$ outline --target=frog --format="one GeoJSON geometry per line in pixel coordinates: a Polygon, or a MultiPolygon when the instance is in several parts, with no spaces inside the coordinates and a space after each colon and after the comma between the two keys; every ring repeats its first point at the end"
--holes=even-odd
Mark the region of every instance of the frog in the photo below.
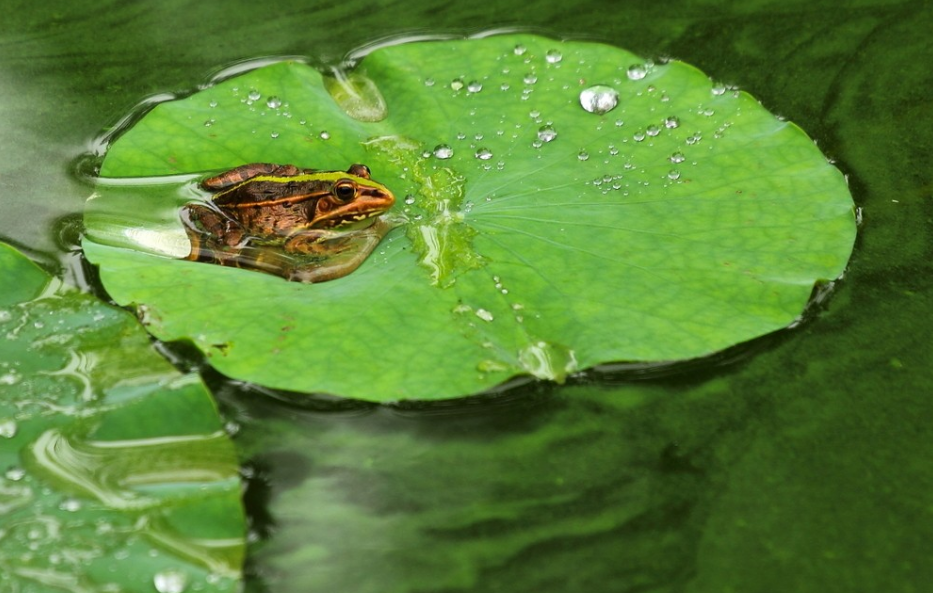
{"type": "Polygon", "coordinates": [[[202,180],[199,187],[212,194],[210,202],[186,204],[182,209],[181,218],[192,249],[185,259],[251,269],[278,275],[290,281],[317,283],[344,277],[357,269],[391,229],[399,224],[398,220],[382,216],[394,205],[395,197],[386,186],[372,179],[370,167],[358,163],[351,165],[345,172],[300,168],[293,164],[249,163],[202,180]]]}

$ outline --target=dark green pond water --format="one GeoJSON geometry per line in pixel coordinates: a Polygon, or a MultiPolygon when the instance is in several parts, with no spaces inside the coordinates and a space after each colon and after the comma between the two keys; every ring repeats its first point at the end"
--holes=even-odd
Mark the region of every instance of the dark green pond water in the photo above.
{"type": "Polygon", "coordinates": [[[933,7],[923,2],[709,2],[493,2],[274,2],[54,2],[40,5],[15,0],[5,11],[0,58],[0,236],[32,254],[54,272],[73,280],[78,259],[61,248],[62,220],[81,212],[89,190],[74,173],[75,163],[94,137],[148,95],[189,89],[232,61],[269,55],[302,55],[331,63],[358,46],[397,34],[471,32],[509,25],[610,43],[646,56],[671,56],[693,64],[716,79],[738,85],[807,131],[847,175],[864,220],[849,271],[814,320],[760,342],[733,362],[695,366],[675,375],[638,380],[608,376],[564,386],[535,385],[497,399],[477,399],[424,407],[382,407],[336,401],[288,402],[207,376],[230,420],[240,425],[236,443],[254,478],[246,495],[253,521],[249,591],[441,592],[470,591],[623,592],[924,591],[933,586],[933,475],[931,293],[933,105],[927,97],[933,85],[933,7]]]}

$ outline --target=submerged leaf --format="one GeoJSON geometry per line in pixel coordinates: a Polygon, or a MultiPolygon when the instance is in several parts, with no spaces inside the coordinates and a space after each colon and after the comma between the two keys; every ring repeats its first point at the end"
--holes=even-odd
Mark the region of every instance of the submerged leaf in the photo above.
{"type": "Polygon", "coordinates": [[[855,235],[854,209],[844,179],[799,128],[768,113],[748,94],[711,83],[700,71],[680,62],[653,64],[612,46],[522,35],[412,43],[380,48],[364,58],[347,80],[367,81],[384,99],[386,118],[353,117],[314,68],[286,61],[219,83],[188,98],[159,105],[109,147],[101,175],[136,178],[216,171],[257,160],[336,170],[361,161],[401,198],[396,207],[409,217],[406,228],[395,229],[359,269],[343,279],[316,285],[296,285],[262,274],[152,256],[187,254],[176,211],[186,202],[201,199],[188,178],[160,186],[127,180],[103,185],[88,209],[86,252],[101,268],[102,281],[118,303],[144,303],[151,313],[150,330],[162,340],[192,339],[226,375],[282,389],[326,392],[379,401],[444,398],[478,392],[521,374],[560,381],[574,371],[608,361],[665,361],[702,356],[789,325],[800,315],[816,282],[835,279],[844,269],[855,235]]]}
{"type": "Polygon", "coordinates": [[[0,282],[32,292],[20,302],[4,301],[0,316],[0,433],[0,591],[108,591],[149,592],[160,579],[182,580],[190,587],[206,591],[235,591],[244,554],[244,524],[235,450],[221,426],[215,405],[197,376],[180,374],[152,350],[147,336],[131,316],[84,294],[47,286],[51,280],[22,255],[0,243],[0,282]]]}

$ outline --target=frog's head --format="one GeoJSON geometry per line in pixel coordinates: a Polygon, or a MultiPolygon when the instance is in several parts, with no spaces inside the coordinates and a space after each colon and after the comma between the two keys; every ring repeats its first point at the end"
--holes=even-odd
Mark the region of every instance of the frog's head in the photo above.
{"type": "Polygon", "coordinates": [[[340,229],[365,227],[371,224],[373,218],[385,212],[396,202],[393,193],[385,186],[371,179],[370,169],[364,164],[354,164],[344,173],[336,172],[322,175],[322,181],[328,184],[328,191],[322,194],[314,206],[310,227],[322,229],[340,229]]]}

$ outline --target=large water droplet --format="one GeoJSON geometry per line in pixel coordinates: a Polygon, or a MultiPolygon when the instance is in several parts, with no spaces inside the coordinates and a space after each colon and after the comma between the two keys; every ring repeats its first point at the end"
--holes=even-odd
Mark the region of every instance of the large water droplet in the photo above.
{"type": "Polygon", "coordinates": [[[453,80],[452,80],[450,84],[450,88],[456,91],[460,90],[464,87],[464,83],[462,79],[458,78],[453,80]]]}
{"type": "Polygon", "coordinates": [[[519,44],[514,47],[514,54],[519,56],[525,54],[527,50],[525,46],[521,44],[519,44]]]}
{"type": "Polygon", "coordinates": [[[540,141],[545,142],[550,142],[554,140],[557,136],[557,132],[551,125],[545,125],[538,129],[537,137],[540,141]]]}
{"type": "Polygon", "coordinates": [[[583,108],[590,113],[603,114],[613,109],[618,105],[619,97],[618,93],[614,88],[603,85],[595,85],[580,92],[579,99],[580,103],[583,108]]]}
{"type": "Polygon", "coordinates": [[[674,152],[669,158],[670,162],[677,164],[683,163],[685,160],[685,155],[681,152],[674,152]]]}
{"type": "Polygon", "coordinates": [[[547,62],[552,64],[560,62],[562,60],[562,56],[561,52],[552,49],[546,52],[545,58],[547,62]]]}
{"type": "Polygon", "coordinates": [[[359,121],[370,122],[382,121],[388,116],[387,105],[383,96],[374,81],[358,72],[346,73],[340,70],[334,69],[330,75],[323,77],[324,86],[335,102],[347,115],[359,121]]]}
{"type": "Polygon", "coordinates": [[[158,593],[183,593],[187,586],[187,575],[179,571],[170,569],[161,571],[155,574],[153,579],[153,583],[158,593]]]}
{"type": "Polygon", "coordinates": [[[467,90],[471,93],[477,93],[481,91],[483,87],[479,81],[471,81],[467,86],[467,90]]]}
{"type": "Polygon", "coordinates": [[[675,180],[679,179],[681,173],[677,170],[670,170],[667,176],[671,180],[675,180]]]}
{"type": "Polygon", "coordinates": [[[489,149],[485,148],[478,148],[475,154],[475,158],[482,160],[488,160],[492,158],[493,154],[489,149]]]}
{"type": "Polygon", "coordinates": [[[668,116],[664,121],[665,128],[672,129],[676,128],[680,126],[680,119],[675,116],[668,116]]]}
{"type": "Polygon", "coordinates": [[[260,99],[261,98],[261,94],[258,90],[254,89],[251,89],[248,94],[247,96],[250,101],[255,101],[260,99]]]}
{"type": "Polygon", "coordinates": [[[578,154],[577,156],[578,160],[583,161],[585,161],[589,159],[589,155],[585,150],[581,150],[578,154]]]}
{"type": "Polygon", "coordinates": [[[537,81],[537,76],[532,73],[531,73],[524,75],[523,80],[525,84],[535,84],[537,81]]]}
{"type": "Polygon", "coordinates": [[[277,109],[282,106],[282,101],[278,97],[274,96],[270,96],[266,102],[267,107],[273,109],[277,109]]]}
{"type": "Polygon", "coordinates": [[[644,79],[647,74],[647,69],[644,64],[636,64],[631,66],[627,70],[627,77],[631,80],[635,81],[644,79]]]}
{"type": "Polygon", "coordinates": [[[452,148],[448,145],[444,144],[436,145],[433,150],[433,154],[436,158],[445,160],[451,158],[454,153],[452,148]]]}
{"type": "Polygon", "coordinates": [[[645,132],[648,136],[653,137],[654,137],[658,136],[660,132],[660,128],[655,125],[651,125],[646,128],[645,132]]]}

